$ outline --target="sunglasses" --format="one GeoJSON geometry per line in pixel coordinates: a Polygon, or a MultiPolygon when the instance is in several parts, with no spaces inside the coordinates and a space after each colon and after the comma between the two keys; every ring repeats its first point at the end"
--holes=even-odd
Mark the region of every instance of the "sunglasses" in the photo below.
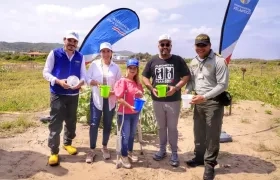
{"type": "Polygon", "coordinates": [[[170,47],[170,43],[165,43],[167,44],[161,43],[160,46],[163,47],[170,47]]]}
{"type": "Polygon", "coordinates": [[[202,47],[203,48],[207,46],[208,45],[202,44],[198,44],[195,46],[200,47],[202,47]]]}
{"type": "Polygon", "coordinates": [[[74,44],[78,43],[78,41],[74,39],[67,39],[67,41],[71,43],[76,43],[74,44]]]}

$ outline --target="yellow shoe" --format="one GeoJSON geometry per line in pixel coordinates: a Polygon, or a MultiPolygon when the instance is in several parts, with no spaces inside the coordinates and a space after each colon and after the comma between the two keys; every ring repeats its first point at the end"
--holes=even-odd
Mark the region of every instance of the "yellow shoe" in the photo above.
{"type": "Polygon", "coordinates": [[[52,154],[49,158],[48,163],[50,166],[54,166],[59,164],[59,159],[58,154],[52,154]]]}
{"type": "Polygon", "coordinates": [[[77,149],[74,147],[70,145],[65,145],[63,146],[66,151],[71,155],[73,155],[77,154],[77,149]]]}

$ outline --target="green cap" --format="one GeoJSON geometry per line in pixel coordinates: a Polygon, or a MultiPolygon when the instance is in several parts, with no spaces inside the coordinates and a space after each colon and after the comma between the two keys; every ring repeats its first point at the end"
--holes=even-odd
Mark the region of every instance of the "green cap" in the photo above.
{"type": "Polygon", "coordinates": [[[208,45],[210,44],[210,37],[206,34],[200,34],[196,37],[195,41],[195,45],[199,44],[203,44],[208,45]]]}

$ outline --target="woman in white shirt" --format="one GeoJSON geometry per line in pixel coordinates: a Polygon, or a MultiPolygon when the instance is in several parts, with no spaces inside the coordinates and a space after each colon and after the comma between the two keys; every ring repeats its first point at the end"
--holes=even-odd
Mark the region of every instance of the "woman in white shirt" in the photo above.
{"type": "Polygon", "coordinates": [[[88,81],[87,83],[92,87],[91,99],[90,104],[90,130],[89,134],[90,136],[90,150],[86,158],[86,162],[89,163],[93,162],[93,160],[96,154],[95,150],[98,133],[98,129],[102,115],[103,115],[103,139],[102,143],[103,147],[101,150],[103,154],[103,159],[110,159],[110,154],[107,148],[107,144],[110,136],[112,122],[115,111],[116,103],[117,99],[112,90],[115,84],[121,77],[121,71],[118,65],[112,61],[112,47],[110,43],[105,42],[100,45],[100,51],[101,59],[93,61],[90,66],[87,73],[88,81]],[[111,88],[110,94],[108,98],[101,97],[100,90],[100,85],[109,85],[111,88]]]}

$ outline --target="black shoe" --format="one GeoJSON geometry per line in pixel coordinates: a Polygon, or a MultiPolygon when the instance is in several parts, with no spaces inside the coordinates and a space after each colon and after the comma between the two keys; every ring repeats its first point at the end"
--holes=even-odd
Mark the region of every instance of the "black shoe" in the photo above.
{"type": "Polygon", "coordinates": [[[186,163],[186,164],[191,167],[195,167],[204,165],[204,164],[203,160],[202,162],[200,161],[194,160],[196,159],[192,159],[184,162],[186,163]]]}
{"type": "Polygon", "coordinates": [[[207,164],[206,163],[203,177],[203,180],[214,180],[214,176],[215,172],[214,170],[214,166],[207,164]]]}
{"type": "Polygon", "coordinates": [[[172,153],[169,161],[169,164],[174,167],[178,167],[179,165],[179,161],[178,154],[176,153],[172,153]]]}
{"type": "Polygon", "coordinates": [[[167,156],[166,152],[159,151],[153,155],[153,159],[156,161],[158,161],[162,160],[167,156]]]}
{"type": "Polygon", "coordinates": [[[43,117],[39,120],[43,123],[47,123],[50,122],[51,118],[49,117],[43,117]]]}

